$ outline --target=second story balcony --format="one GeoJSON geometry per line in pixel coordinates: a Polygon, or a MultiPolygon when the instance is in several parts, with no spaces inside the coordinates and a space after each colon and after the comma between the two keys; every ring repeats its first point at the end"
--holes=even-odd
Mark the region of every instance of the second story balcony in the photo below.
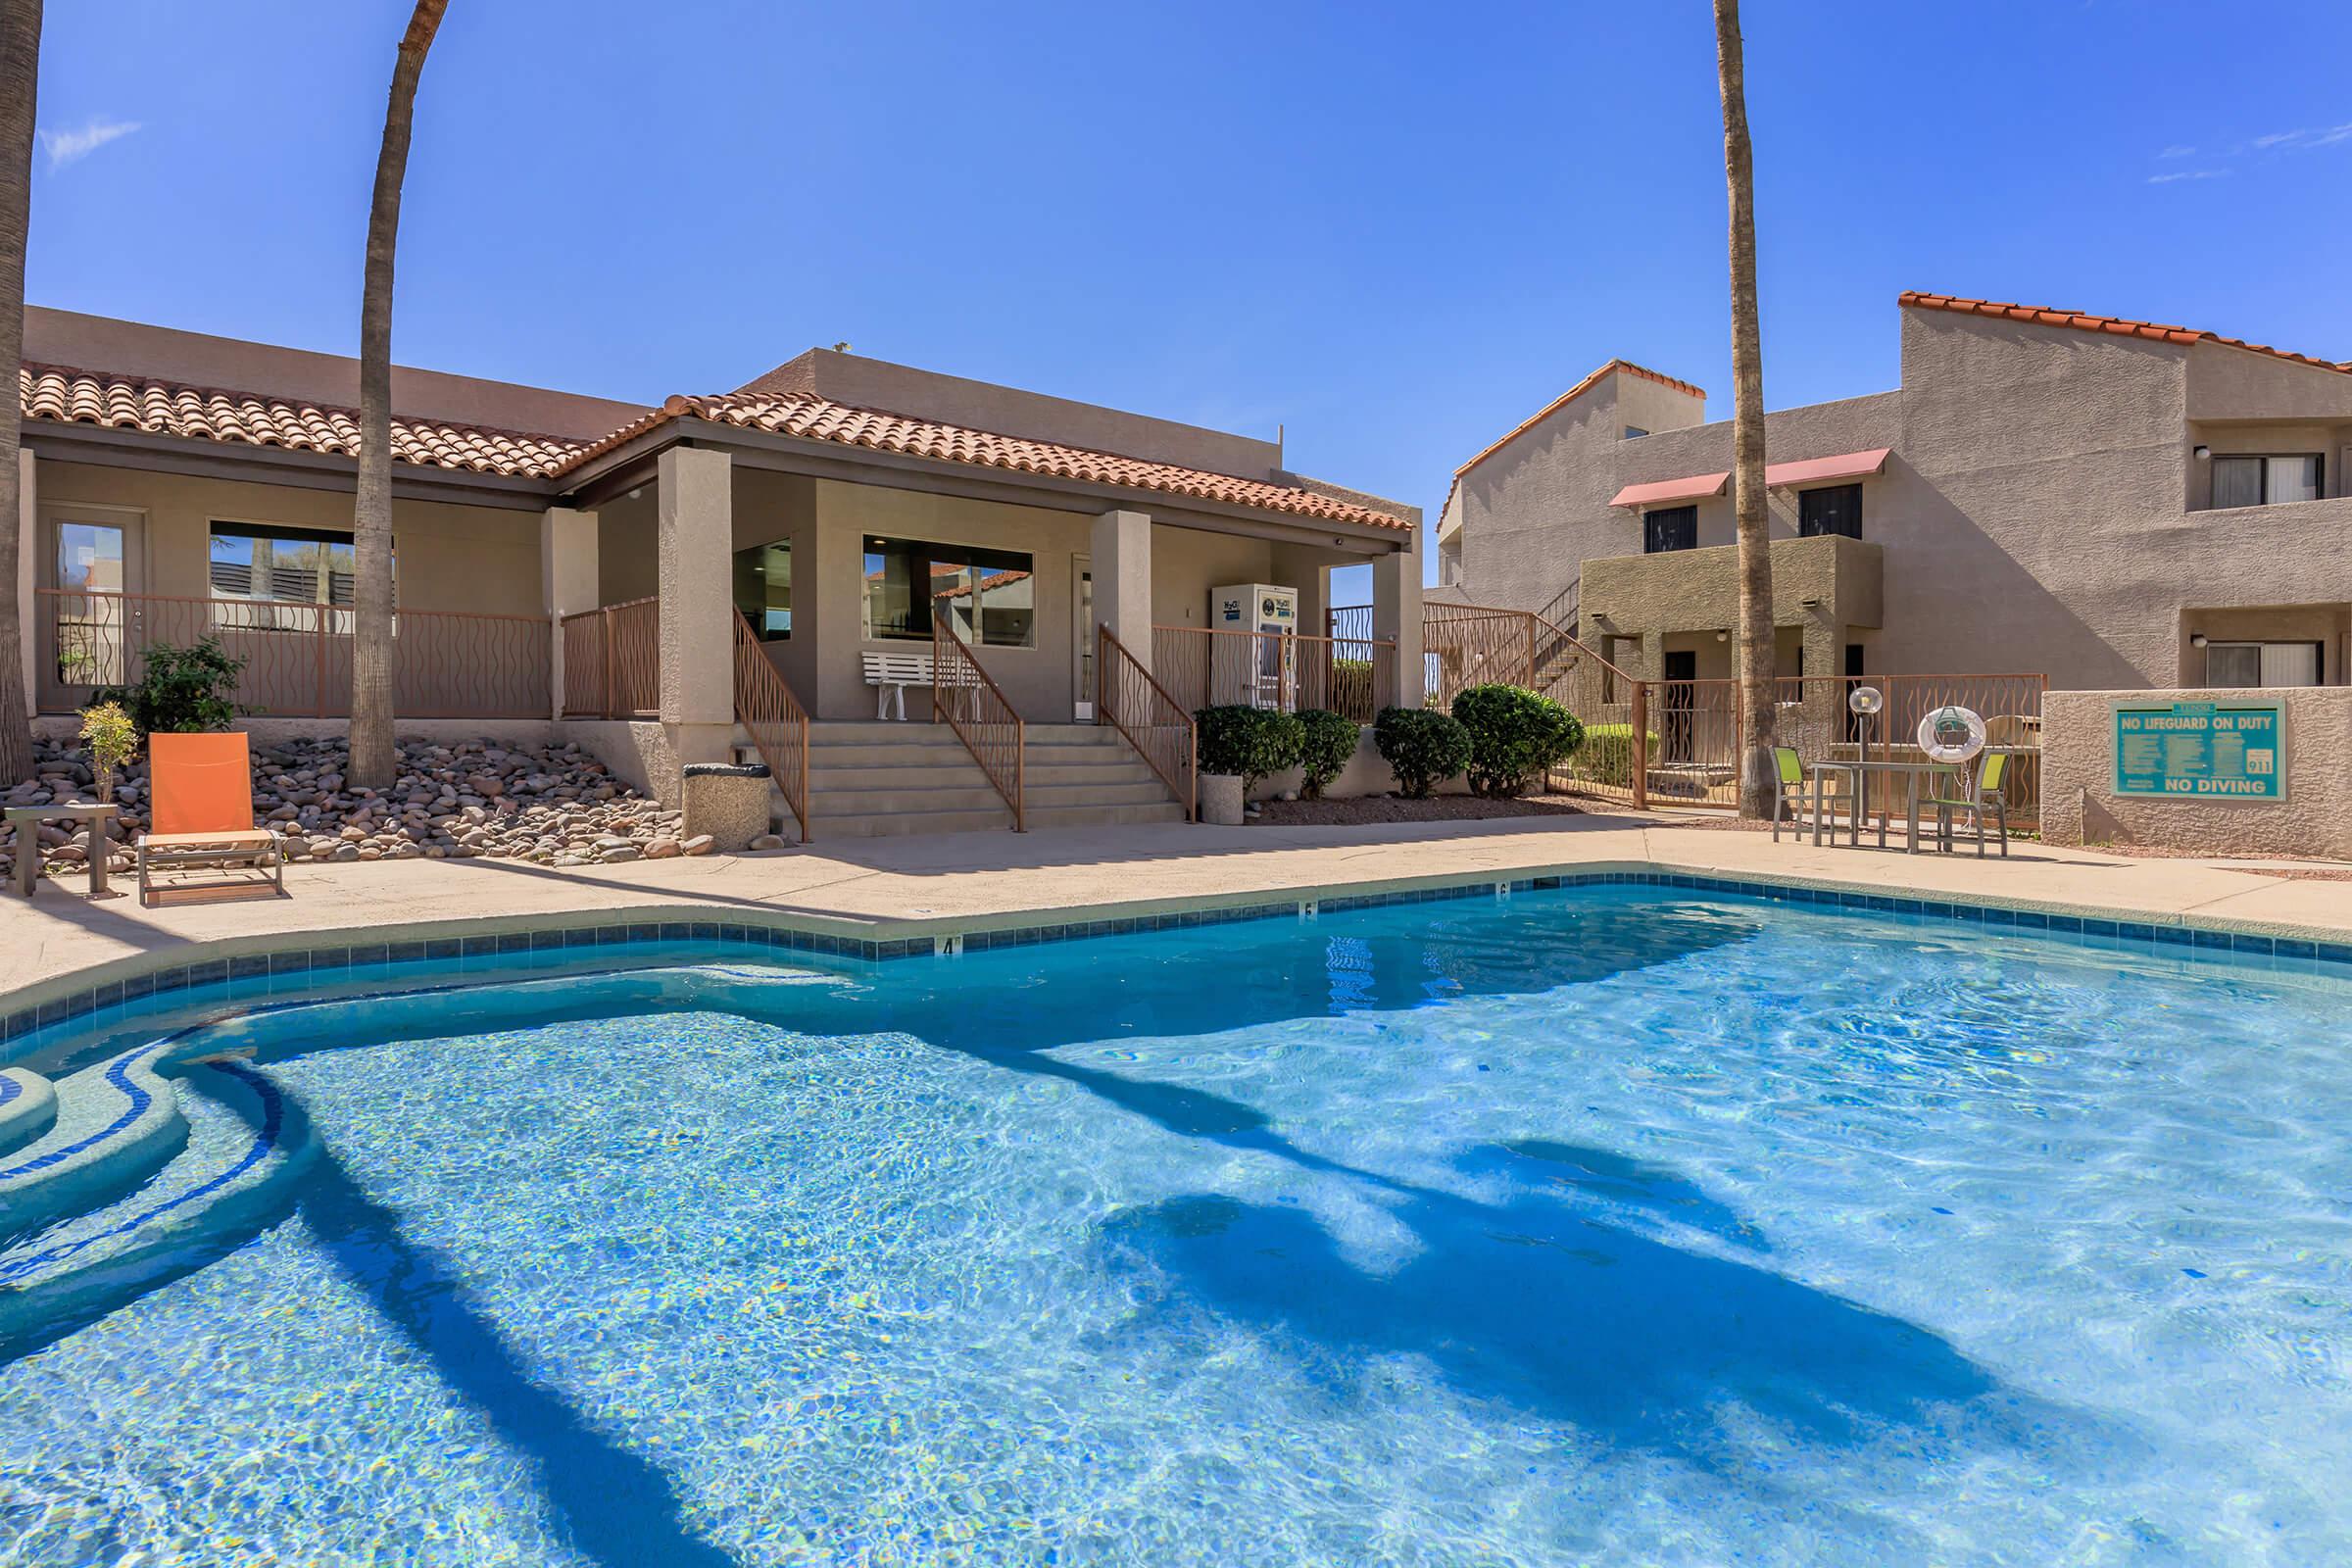
{"type": "MultiPolygon", "coordinates": [[[[1622,557],[1586,559],[1581,566],[1581,616],[1598,631],[1621,636],[1728,629],[1738,622],[1739,565],[1737,546],[1720,546],[1622,557]]],[[[1884,624],[1883,551],[1878,543],[1838,535],[1773,539],[1770,547],[1775,625],[1792,625],[1816,617],[1847,627],[1876,628],[1884,624]]]]}

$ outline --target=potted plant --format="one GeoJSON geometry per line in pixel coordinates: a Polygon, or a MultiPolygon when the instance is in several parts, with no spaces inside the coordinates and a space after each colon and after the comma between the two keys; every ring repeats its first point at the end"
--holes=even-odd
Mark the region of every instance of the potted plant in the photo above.
{"type": "Polygon", "coordinates": [[[1199,753],[1199,816],[1201,821],[1216,825],[1242,825],[1249,792],[1261,779],[1298,763],[1304,736],[1300,721],[1291,714],[1243,705],[1204,708],[1196,712],[1199,753]]]}

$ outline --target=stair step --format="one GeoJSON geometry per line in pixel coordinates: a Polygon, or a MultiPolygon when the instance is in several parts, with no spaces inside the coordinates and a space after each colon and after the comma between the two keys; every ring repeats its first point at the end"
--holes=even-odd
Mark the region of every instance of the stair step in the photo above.
{"type": "Polygon", "coordinates": [[[812,786],[810,803],[812,823],[821,826],[840,817],[956,810],[979,810],[1003,806],[1003,797],[982,777],[970,784],[939,784],[902,785],[879,788],[830,789],[812,786]]]}
{"type": "Polygon", "coordinates": [[[995,809],[959,809],[925,811],[906,811],[812,818],[812,833],[827,838],[892,836],[1005,829],[1011,825],[1011,811],[1000,800],[995,809]]]}
{"type": "Polygon", "coordinates": [[[179,1042],[161,1040],[54,1081],[55,1110],[51,1127],[39,1138],[0,1159],[0,1240],[24,1234],[98,1202],[109,1201],[148,1178],[179,1152],[187,1136],[175,1085],[159,1074],[158,1066],[179,1042]]]}
{"type": "Polygon", "coordinates": [[[56,1221],[0,1251],[0,1343],[68,1314],[105,1310],[157,1281],[194,1266],[210,1254],[195,1244],[230,1238],[271,1215],[286,1187],[314,1152],[306,1118],[265,1075],[245,1062],[223,1059],[184,1067],[175,1119],[182,1127],[181,1147],[146,1180],[112,1201],[56,1221]]]}
{"type": "Polygon", "coordinates": [[[1164,799],[1158,804],[1144,804],[1042,807],[1032,804],[1026,813],[1026,825],[1032,829],[1094,826],[1122,826],[1184,821],[1185,815],[1182,807],[1164,799]]]}
{"type": "Polygon", "coordinates": [[[56,1100],[53,1088],[45,1077],[21,1068],[0,1069],[0,1154],[4,1154],[37,1139],[48,1131],[54,1120],[56,1100]]]}

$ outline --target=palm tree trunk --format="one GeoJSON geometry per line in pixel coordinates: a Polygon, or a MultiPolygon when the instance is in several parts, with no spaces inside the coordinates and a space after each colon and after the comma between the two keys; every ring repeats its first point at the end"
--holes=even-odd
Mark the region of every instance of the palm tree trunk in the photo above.
{"type": "Polygon", "coordinates": [[[1776,652],[1765,473],[1766,454],[1753,205],[1752,153],[1744,102],[1743,54],[1737,0],[1714,0],[1728,192],[1735,397],[1734,486],[1740,576],[1737,658],[1740,722],[1740,814],[1751,818],[1769,818],[1777,786],[1773,750],[1776,737],[1776,652]]]}
{"type": "Polygon", "coordinates": [[[30,174],[42,13],[41,0],[0,0],[0,365],[7,376],[6,408],[0,411],[0,783],[14,784],[33,777],[33,752],[23,650],[27,629],[22,622],[17,590],[22,555],[32,544],[24,537],[20,501],[21,397],[18,385],[22,358],[30,174]]]}
{"type": "Polygon", "coordinates": [[[354,538],[355,599],[349,779],[353,785],[381,790],[392,787],[397,773],[392,660],[394,599],[391,476],[391,325],[398,224],[416,88],[426,57],[448,0],[418,0],[398,50],[373,189],[365,266],[360,370],[361,452],[358,468],[354,538]]]}

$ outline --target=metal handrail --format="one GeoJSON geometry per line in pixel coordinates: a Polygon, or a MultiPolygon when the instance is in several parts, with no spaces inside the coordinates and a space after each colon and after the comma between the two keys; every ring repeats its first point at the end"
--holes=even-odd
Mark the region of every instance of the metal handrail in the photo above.
{"type": "Polygon", "coordinates": [[[734,711],[794,815],[801,843],[810,842],[809,757],[809,721],[808,713],[738,608],[735,612],[734,711]]]}
{"type": "Polygon", "coordinates": [[[1197,820],[1198,726],[1191,713],[1141,664],[1108,626],[1099,626],[1096,706],[1098,722],[1108,722],[1182,804],[1188,820],[1197,820]],[[1161,711],[1141,726],[1147,734],[1139,735],[1126,716],[1127,686],[1138,685],[1156,700],[1161,711]],[[1183,738],[1181,762],[1175,756],[1174,737],[1181,732],[1183,738]],[[1120,687],[1114,688],[1114,671],[1120,687]]]}
{"type": "Polygon", "coordinates": [[[1154,673],[1199,699],[1186,709],[1211,706],[1219,686],[1246,682],[1258,658],[1255,649],[1271,643],[1280,652],[1286,676],[1282,707],[1325,707],[1365,724],[1373,721],[1393,681],[1394,641],[1352,636],[1318,636],[1310,633],[1155,624],[1152,628],[1154,673]],[[1361,675],[1341,671],[1342,663],[1364,665],[1361,675]],[[1230,652],[1241,645],[1251,650],[1236,659],[1230,652]]]}
{"type": "Polygon", "coordinates": [[[1025,721],[953,628],[946,613],[933,614],[934,662],[932,696],[934,719],[946,722],[1012,810],[1014,832],[1025,831],[1025,721]],[[968,719],[956,714],[942,694],[950,690],[971,694],[973,712],[968,719]]]}

